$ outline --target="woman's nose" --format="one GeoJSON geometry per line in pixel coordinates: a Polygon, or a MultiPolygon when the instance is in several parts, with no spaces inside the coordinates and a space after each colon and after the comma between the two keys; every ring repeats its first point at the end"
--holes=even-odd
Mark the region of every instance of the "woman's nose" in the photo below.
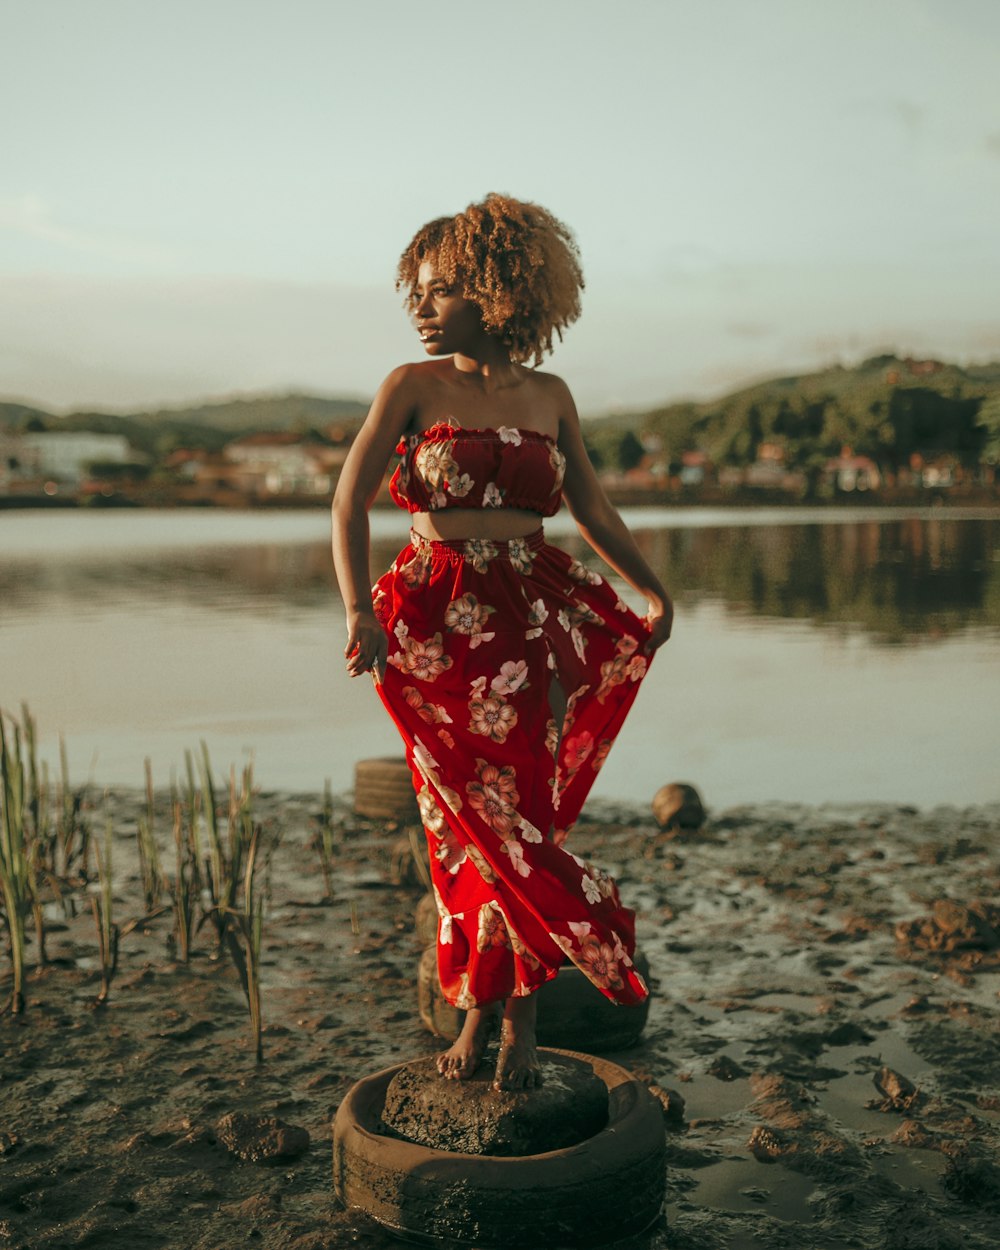
{"type": "Polygon", "coordinates": [[[431,293],[427,292],[423,296],[419,297],[416,306],[416,312],[418,316],[423,315],[427,315],[431,307],[431,293]]]}

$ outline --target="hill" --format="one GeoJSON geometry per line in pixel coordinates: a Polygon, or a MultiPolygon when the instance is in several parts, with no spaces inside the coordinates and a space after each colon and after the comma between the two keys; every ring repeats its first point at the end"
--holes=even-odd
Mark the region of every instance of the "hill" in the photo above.
{"type": "Polygon", "coordinates": [[[1000,433],[1000,362],[965,368],[933,360],[900,359],[890,354],[872,357],[853,368],[835,366],[809,374],[780,377],[756,383],[711,402],[674,404],[651,410],[595,419],[587,425],[587,439],[599,460],[625,468],[639,441],[656,447],[668,459],[676,459],[685,451],[701,449],[717,464],[745,465],[755,460],[762,444],[779,445],[788,464],[809,469],[849,445],[857,454],[869,456],[884,470],[893,471],[908,463],[911,456],[949,452],[968,463],[976,463],[1000,433]]]}
{"type": "Polygon", "coordinates": [[[82,410],[59,416],[23,403],[0,402],[0,430],[38,429],[72,431],[81,430],[125,435],[133,446],[152,456],[160,456],[179,446],[195,446],[215,450],[239,435],[267,430],[310,429],[326,430],[335,425],[349,434],[359,428],[367,410],[365,401],[342,397],[327,398],[291,393],[278,396],[242,396],[187,406],[129,413],[113,413],[82,410]]]}

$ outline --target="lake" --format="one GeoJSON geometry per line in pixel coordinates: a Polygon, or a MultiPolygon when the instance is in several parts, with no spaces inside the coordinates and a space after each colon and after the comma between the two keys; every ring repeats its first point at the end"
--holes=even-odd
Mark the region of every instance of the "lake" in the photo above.
{"type": "MultiPolygon", "coordinates": [[[[714,809],[768,799],[970,804],[1000,799],[997,726],[1000,703],[1000,512],[939,509],[624,509],[644,553],[676,595],[676,635],[660,653],[595,788],[594,795],[647,801],[665,781],[690,780],[714,809]]],[[[336,791],[349,789],[356,759],[401,752],[369,679],[351,682],[344,673],[345,625],[330,563],[326,512],[98,511],[0,512],[0,706],[14,715],[25,701],[37,719],[43,756],[56,759],[58,733],[66,737],[73,780],[141,786],[147,755],[159,786],[182,768],[184,752],[205,739],[219,773],[252,757],[263,789],[319,790],[328,777],[336,791]]],[[[384,569],[407,536],[400,513],[375,512],[372,570],[384,569]]],[[[564,512],[545,524],[548,536],[605,573],[564,512]]]]}

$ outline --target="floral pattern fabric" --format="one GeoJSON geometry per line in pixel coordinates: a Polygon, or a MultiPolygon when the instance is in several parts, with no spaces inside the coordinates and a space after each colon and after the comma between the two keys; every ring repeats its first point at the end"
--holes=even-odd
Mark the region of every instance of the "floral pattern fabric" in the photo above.
{"type": "Polygon", "coordinates": [[[541,516],[551,516],[558,510],[566,462],[555,441],[538,431],[508,427],[496,429],[467,429],[449,421],[438,422],[428,430],[403,438],[395,449],[402,458],[391,479],[389,489],[394,502],[408,511],[436,511],[451,508],[522,508],[537,512],[541,516]]]}
{"type": "Polygon", "coordinates": [[[375,612],[389,641],[388,663],[378,692],[404,739],[430,850],[432,879],[439,913],[438,966],[444,996],[460,1008],[533,993],[568,959],[614,1002],[634,1004],[649,992],[634,965],[634,914],[620,903],[616,885],[603,871],[568,851],[565,841],[647,672],[647,627],[600,576],[545,541],[541,529],[523,539],[432,542],[415,534],[373,590],[375,612]],[[553,681],[565,692],[566,713],[557,725],[550,701],[553,681]]]}

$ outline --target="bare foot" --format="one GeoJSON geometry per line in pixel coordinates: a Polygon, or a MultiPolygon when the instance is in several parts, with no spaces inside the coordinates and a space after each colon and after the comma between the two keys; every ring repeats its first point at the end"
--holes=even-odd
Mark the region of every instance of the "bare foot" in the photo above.
{"type": "Polygon", "coordinates": [[[498,1016],[498,1004],[489,1004],[485,1007],[468,1009],[460,1035],[449,1049],[437,1056],[436,1062],[438,1071],[445,1079],[459,1080],[471,1078],[478,1067],[488,1043],[495,1029],[498,1016]]]}
{"type": "Polygon", "coordinates": [[[492,1084],[493,1090],[504,1091],[535,1088],[542,1084],[542,1076],[536,1048],[536,1031],[535,1026],[537,1007],[535,995],[524,998],[508,998],[501,1028],[501,1037],[495,1075],[492,1084]]]}

